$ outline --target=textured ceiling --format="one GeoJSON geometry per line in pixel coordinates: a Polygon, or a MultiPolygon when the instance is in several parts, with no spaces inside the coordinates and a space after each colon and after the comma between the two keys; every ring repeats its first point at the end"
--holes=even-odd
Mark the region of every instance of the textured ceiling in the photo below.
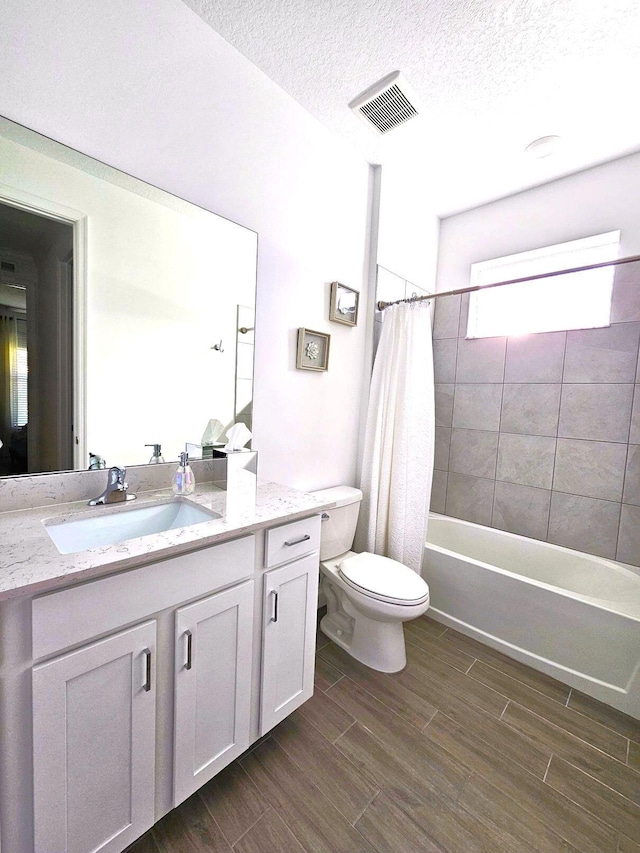
{"type": "Polygon", "coordinates": [[[437,214],[446,215],[640,149],[640,111],[637,106],[640,71],[640,0],[277,0],[184,0],[197,14],[320,121],[354,145],[370,162],[394,162],[406,169],[408,179],[421,180],[437,214]],[[417,96],[420,116],[382,138],[348,110],[348,102],[372,84],[392,71],[401,70],[417,96]],[[527,143],[550,133],[563,137],[559,152],[541,161],[530,161],[522,154],[527,143]]]}

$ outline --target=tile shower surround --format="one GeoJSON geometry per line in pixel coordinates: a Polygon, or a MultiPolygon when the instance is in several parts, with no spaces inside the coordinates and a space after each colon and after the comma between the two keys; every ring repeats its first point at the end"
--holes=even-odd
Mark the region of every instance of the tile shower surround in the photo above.
{"type": "Polygon", "coordinates": [[[516,337],[465,340],[468,296],[444,297],[435,301],[434,344],[436,437],[435,465],[431,509],[437,512],[640,566],[640,262],[617,268],[610,328],[553,332],[516,337]]]}

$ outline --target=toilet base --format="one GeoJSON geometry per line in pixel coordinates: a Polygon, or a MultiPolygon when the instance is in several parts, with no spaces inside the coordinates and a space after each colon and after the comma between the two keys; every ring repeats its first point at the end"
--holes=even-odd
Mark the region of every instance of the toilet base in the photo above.
{"type": "Polygon", "coordinates": [[[339,611],[332,613],[328,612],[321,620],[320,628],[324,634],[354,658],[369,667],[377,671],[391,673],[401,671],[406,665],[406,653],[402,622],[379,622],[360,613],[354,618],[344,620],[344,614],[339,611]]]}

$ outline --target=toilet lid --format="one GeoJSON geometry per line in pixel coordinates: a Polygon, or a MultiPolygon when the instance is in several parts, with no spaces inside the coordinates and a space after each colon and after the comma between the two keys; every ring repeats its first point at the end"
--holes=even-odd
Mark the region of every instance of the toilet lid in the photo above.
{"type": "Polygon", "coordinates": [[[429,596],[429,588],[425,581],[416,573],[403,564],[389,558],[369,553],[360,553],[347,558],[339,564],[339,571],[345,581],[351,585],[380,600],[396,603],[415,604],[424,602],[429,596]]]}

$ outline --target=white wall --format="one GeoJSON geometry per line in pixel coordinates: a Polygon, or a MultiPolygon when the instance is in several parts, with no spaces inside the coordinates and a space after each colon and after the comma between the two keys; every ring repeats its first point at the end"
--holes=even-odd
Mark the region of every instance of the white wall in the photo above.
{"type": "MultiPolygon", "coordinates": [[[[382,171],[379,233],[377,263],[392,272],[429,292],[435,290],[435,280],[440,220],[435,213],[431,212],[425,202],[429,197],[429,187],[415,162],[395,159],[384,164],[382,171]]],[[[401,298],[395,294],[392,298],[401,298]]]]}
{"type": "MultiPolygon", "coordinates": [[[[328,322],[329,283],[335,279],[360,290],[366,280],[365,262],[369,167],[214,32],[178,0],[89,0],[79,5],[71,0],[48,4],[25,0],[4,0],[0,14],[0,113],[259,232],[254,429],[261,476],[305,489],[355,481],[359,403],[363,384],[364,321],[353,329],[328,322]],[[332,333],[329,373],[315,374],[295,370],[295,338],[298,325],[332,333]]],[[[363,292],[362,317],[366,317],[367,299],[363,292]]]]}
{"type": "Polygon", "coordinates": [[[477,262],[609,231],[621,229],[620,257],[640,254],[640,154],[634,154],[445,219],[441,222],[437,285],[439,291],[469,286],[470,264],[477,262]]]}

